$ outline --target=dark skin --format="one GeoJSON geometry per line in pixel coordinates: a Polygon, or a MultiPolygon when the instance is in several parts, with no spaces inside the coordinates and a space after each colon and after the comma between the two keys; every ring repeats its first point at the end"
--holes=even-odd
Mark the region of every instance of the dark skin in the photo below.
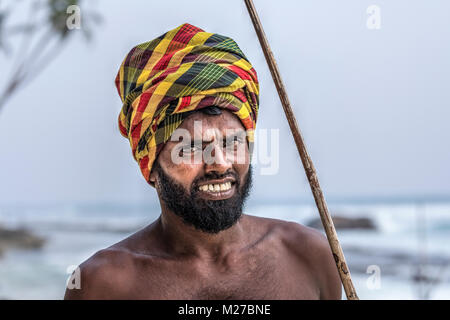
{"type": "MultiPolygon", "coordinates": [[[[293,222],[258,217],[245,214],[231,227],[216,234],[206,233],[184,223],[182,219],[169,210],[160,196],[159,176],[153,171],[150,179],[154,182],[161,203],[161,215],[156,221],[125,239],[96,253],[80,265],[81,275],[81,289],[67,289],[64,299],[341,299],[341,282],[327,240],[320,232],[293,222]]],[[[226,128],[245,130],[242,124],[235,114],[225,110],[219,115],[207,115],[196,111],[180,125],[194,136],[194,120],[201,120],[203,133],[210,128],[210,133],[201,137],[205,143],[211,143],[215,146],[212,152],[217,161],[210,164],[203,162],[174,164],[170,153],[179,143],[174,141],[168,142],[158,157],[161,168],[188,191],[196,177],[201,177],[208,172],[215,171],[222,174],[228,170],[234,170],[243,183],[249,167],[248,146],[244,144],[245,161],[240,163],[225,157],[226,150],[218,140],[218,133],[226,134],[226,128]]],[[[222,194],[222,198],[230,196],[229,192],[222,194]]],[[[203,197],[214,197],[206,192],[203,197]]],[[[232,187],[232,192],[240,192],[232,187]]]]}

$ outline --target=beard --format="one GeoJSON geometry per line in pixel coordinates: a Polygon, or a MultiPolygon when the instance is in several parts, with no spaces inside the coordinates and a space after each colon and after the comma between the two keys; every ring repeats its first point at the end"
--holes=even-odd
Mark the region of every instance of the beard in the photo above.
{"type": "Polygon", "coordinates": [[[234,172],[228,171],[222,175],[215,172],[211,172],[200,178],[196,178],[191,185],[191,188],[188,193],[185,188],[174,180],[163,171],[157,161],[154,168],[159,176],[160,186],[160,196],[167,206],[173,213],[182,218],[185,223],[194,227],[204,232],[214,234],[227,229],[234,225],[240,218],[242,214],[245,202],[249,195],[252,184],[252,167],[250,165],[246,176],[241,186],[241,178],[234,172]],[[199,197],[199,182],[214,179],[222,179],[228,177],[233,177],[235,181],[235,186],[236,190],[231,198],[219,200],[207,200],[199,197]]]}

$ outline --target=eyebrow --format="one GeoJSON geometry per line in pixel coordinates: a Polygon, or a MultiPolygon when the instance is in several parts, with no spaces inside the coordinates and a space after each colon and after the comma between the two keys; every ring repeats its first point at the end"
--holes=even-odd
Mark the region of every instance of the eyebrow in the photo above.
{"type": "MultiPolygon", "coordinates": [[[[228,141],[232,138],[238,137],[236,138],[242,138],[246,136],[246,131],[240,129],[234,133],[230,135],[223,137],[223,141],[228,141]]],[[[185,141],[187,142],[183,145],[189,145],[202,144],[206,144],[211,142],[212,140],[195,139],[195,138],[190,141],[191,142],[185,141]]]]}

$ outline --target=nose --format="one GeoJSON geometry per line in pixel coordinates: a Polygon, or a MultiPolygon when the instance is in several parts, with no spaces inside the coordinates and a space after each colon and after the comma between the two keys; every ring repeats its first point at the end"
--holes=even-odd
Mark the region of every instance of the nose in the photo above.
{"type": "Polygon", "coordinates": [[[205,173],[215,172],[219,174],[223,174],[232,168],[232,162],[227,158],[226,153],[223,147],[218,143],[214,143],[210,155],[210,159],[205,159],[204,163],[205,163],[205,173]]]}

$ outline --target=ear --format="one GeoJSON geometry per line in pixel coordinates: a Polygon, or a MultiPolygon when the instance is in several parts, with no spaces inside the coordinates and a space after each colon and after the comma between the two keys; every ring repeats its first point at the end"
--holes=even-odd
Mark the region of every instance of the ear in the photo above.
{"type": "Polygon", "coordinates": [[[157,175],[156,170],[153,170],[153,168],[150,174],[149,181],[155,184],[156,182],[157,175]]]}
{"type": "Polygon", "coordinates": [[[153,162],[149,178],[149,182],[153,183],[155,185],[158,177],[157,168],[159,166],[158,159],[157,159],[153,162]]]}

